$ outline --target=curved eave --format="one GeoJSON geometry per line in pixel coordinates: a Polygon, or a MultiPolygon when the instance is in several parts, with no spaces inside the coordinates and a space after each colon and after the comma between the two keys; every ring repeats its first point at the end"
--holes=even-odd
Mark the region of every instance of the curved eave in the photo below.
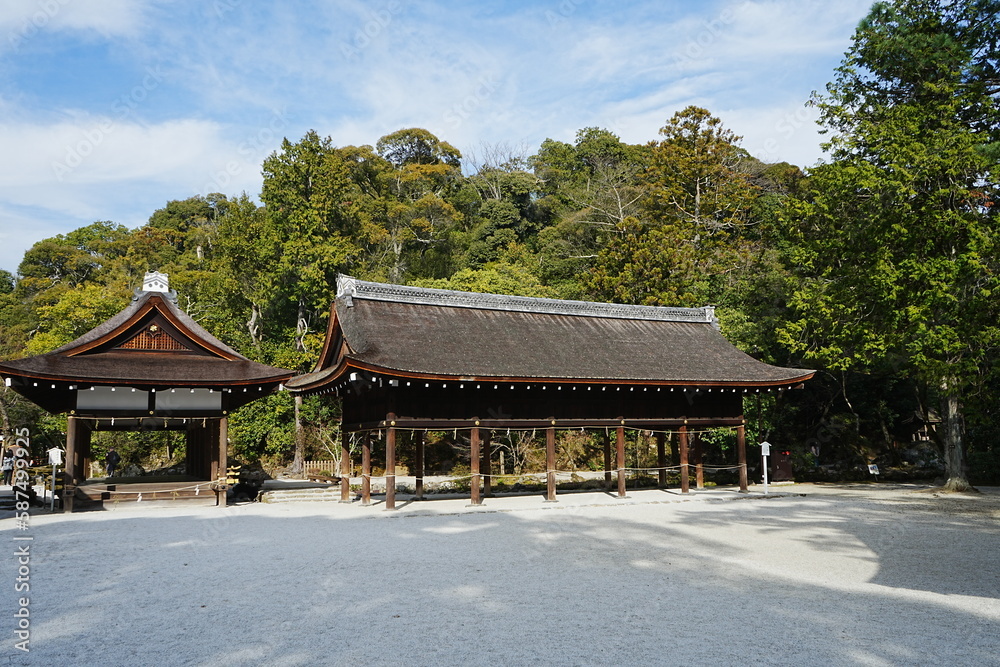
{"type": "Polygon", "coordinates": [[[0,378],[19,378],[32,381],[67,383],[89,386],[132,386],[169,387],[173,386],[196,387],[206,387],[249,386],[282,383],[294,376],[294,372],[283,370],[279,373],[232,379],[188,378],[177,378],[169,379],[114,377],[71,375],[24,370],[0,363],[0,378]]]}
{"type": "Polygon", "coordinates": [[[803,370],[802,374],[779,378],[752,380],[637,378],[581,378],[542,376],[525,377],[474,375],[469,376],[440,374],[399,370],[344,357],[337,366],[294,377],[284,385],[293,394],[310,395],[330,391],[344,375],[354,371],[363,371],[391,378],[430,381],[457,382],[552,383],[588,385],[623,385],[668,386],[691,386],[713,388],[767,388],[794,387],[812,378],[816,372],[803,370]]]}

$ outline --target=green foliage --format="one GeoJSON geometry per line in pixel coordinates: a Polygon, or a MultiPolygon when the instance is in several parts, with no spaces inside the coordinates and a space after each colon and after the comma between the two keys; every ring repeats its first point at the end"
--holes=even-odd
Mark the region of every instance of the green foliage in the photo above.
{"type": "MultiPolygon", "coordinates": [[[[859,461],[896,450],[894,428],[905,415],[925,411],[944,394],[941,385],[960,386],[975,450],[988,453],[1000,422],[993,407],[1000,388],[992,362],[998,342],[996,168],[1000,154],[996,96],[996,1],[899,0],[874,5],[825,95],[814,98],[830,136],[831,163],[805,174],[793,164],[764,164],[739,147],[739,138],[706,109],[691,106],[669,117],[655,142],[631,146],[607,129],[583,127],[571,143],[546,139],[532,156],[499,143],[464,157],[455,147],[422,128],[398,129],[370,145],[338,147],[312,130],[265,159],[259,205],[246,192],[232,198],[219,194],[168,202],[135,231],[104,221],[37,243],[25,254],[16,278],[0,271],[0,358],[12,358],[61,346],[122,309],[148,269],[167,272],[185,310],[217,337],[261,363],[303,371],[311,368],[321,347],[337,274],[445,289],[660,305],[716,305],[724,335],[761,360],[786,366],[811,365],[822,371],[806,389],[747,403],[750,438],[797,445],[800,458],[820,444],[819,460],[859,461]]],[[[296,450],[294,402],[281,393],[252,403],[231,416],[230,434],[236,459],[286,463],[296,450]]],[[[302,403],[303,455],[339,456],[338,403],[319,397],[302,403]]],[[[0,393],[0,408],[58,442],[65,425],[7,393],[0,393]]],[[[593,440],[574,435],[560,446],[565,467],[604,466],[593,440]]],[[[497,439],[517,469],[540,462],[536,442],[497,439]]],[[[458,444],[439,438],[441,465],[464,457],[458,444]]],[[[714,434],[713,446],[729,451],[730,435],[714,434]]]]}
{"type": "Polygon", "coordinates": [[[853,44],[826,95],[814,98],[826,126],[836,132],[828,145],[835,160],[811,174],[805,197],[790,207],[792,258],[802,281],[791,301],[796,315],[781,330],[782,341],[829,368],[878,370],[889,366],[943,392],[949,472],[956,489],[964,485],[958,397],[972,390],[985,367],[991,364],[1000,336],[995,295],[1000,287],[1000,235],[993,205],[997,194],[996,173],[981,146],[995,143],[1000,127],[995,95],[997,3],[904,1],[876,4],[859,27],[853,44]]]}

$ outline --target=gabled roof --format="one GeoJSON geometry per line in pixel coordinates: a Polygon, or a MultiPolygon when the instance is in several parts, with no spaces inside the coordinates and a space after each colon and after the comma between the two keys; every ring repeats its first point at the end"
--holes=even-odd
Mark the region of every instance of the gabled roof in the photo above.
{"type": "MultiPolygon", "coordinates": [[[[159,292],[139,292],[127,308],[77,339],[49,353],[0,363],[0,375],[10,379],[12,388],[47,409],[57,412],[72,404],[72,392],[79,388],[94,386],[241,388],[254,387],[259,393],[265,385],[271,391],[294,373],[290,371],[253,362],[212,336],[172,302],[167,294],[159,292]]],[[[232,399],[232,406],[246,401],[232,399]]]]}
{"type": "Polygon", "coordinates": [[[307,393],[321,391],[350,369],[361,369],[403,377],[478,380],[530,381],[549,380],[619,384],[628,383],[718,386],[792,386],[812,377],[813,371],[769,366],[738,350],[719,333],[713,308],[671,308],[557,300],[430,289],[366,282],[343,275],[338,281],[338,291],[323,352],[314,371],[286,382],[289,391],[307,393]]]}

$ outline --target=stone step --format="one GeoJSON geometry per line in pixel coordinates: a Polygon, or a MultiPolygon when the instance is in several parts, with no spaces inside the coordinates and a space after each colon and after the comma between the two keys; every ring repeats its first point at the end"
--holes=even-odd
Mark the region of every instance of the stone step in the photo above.
{"type": "Polygon", "coordinates": [[[284,490],[277,490],[265,491],[261,495],[258,501],[268,503],[293,502],[318,501],[339,501],[341,498],[341,492],[338,486],[331,488],[304,489],[284,490]]]}

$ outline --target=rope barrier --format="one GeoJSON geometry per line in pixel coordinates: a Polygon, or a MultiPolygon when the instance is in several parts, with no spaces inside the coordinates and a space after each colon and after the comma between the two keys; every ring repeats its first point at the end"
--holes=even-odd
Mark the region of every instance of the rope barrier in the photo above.
{"type": "Polygon", "coordinates": [[[141,499],[142,493],[152,493],[156,494],[163,493],[170,493],[177,497],[180,491],[195,489],[195,495],[200,495],[201,488],[207,485],[211,491],[211,486],[215,482],[203,482],[194,485],[179,487],[172,489],[166,489],[151,491],[147,490],[143,492],[131,491],[123,491],[106,489],[101,493],[106,493],[114,495],[125,495],[138,493],[140,497],[137,501],[141,499]]]}
{"type": "MultiPolygon", "coordinates": [[[[599,475],[618,473],[618,467],[607,470],[558,470],[513,474],[514,473],[502,474],[471,473],[463,475],[425,475],[421,476],[413,475],[392,475],[396,477],[412,477],[423,479],[430,476],[439,477],[444,477],[449,481],[463,480],[470,479],[477,475],[482,478],[498,479],[545,476],[550,472],[557,474],[574,474],[579,475],[583,473],[594,475],[597,480],[599,475]]],[[[661,470],[670,471],[681,471],[684,466],[676,466],[652,467],[641,468],[627,467],[620,469],[627,472],[657,472],[661,470]]],[[[702,469],[707,471],[740,470],[742,465],[722,466],[712,466],[702,465],[702,469]]],[[[363,474],[359,477],[368,479],[377,478],[384,478],[384,475],[363,474]]],[[[689,470],[698,468],[696,464],[690,462],[687,466],[689,470]]]]}
{"type": "MultiPolygon", "coordinates": [[[[478,428],[482,430],[505,431],[507,436],[513,433],[526,433],[530,431],[535,439],[538,428],[517,428],[503,427],[493,428],[486,426],[472,426],[448,429],[444,427],[440,428],[411,427],[396,425],[389,428],[399,431],[428,433],[434,431],[446,433],[449,429],[453,431],[453,437],[457,440],[458,432],[478,428]]],[[[669,429],[654,429],[625,425],[624,430],[634,432],[656,434],[679,434],[681,426],[669,429]]],[[[685,431],[687,435],[697,435],[722,431],[734,432],[739,426],[717,426],[698,429],[689,428],[685,431]]],[[[381,439],[384,426],[377,429],[369,429],[357,431],[351,431],[352,441],[355,434],[362,433],[373,433],[378,432],[381,439]]],[[[579,427],[580,431],[604,429],[607,436],[611,427],[601,426],[593,427],[579,427]]],[[[561,427],[557,424],[552,427],[561,430],[577,430],[577,426],[565,426],[561,427]]]]}

